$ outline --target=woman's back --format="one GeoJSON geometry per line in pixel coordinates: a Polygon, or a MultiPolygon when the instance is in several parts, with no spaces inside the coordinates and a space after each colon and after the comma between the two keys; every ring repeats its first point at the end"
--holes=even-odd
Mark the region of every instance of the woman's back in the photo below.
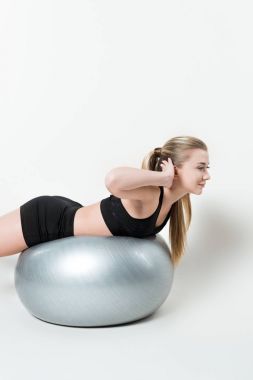
{"type": "MultiPolygon", "coordinates": [[[[155,222],[155,226],[157,229],[161,226],[163,228],[169,218],[169,214],[171,207],[167,194],[164,192],[164,188],[160,186],[154,189],[154,201],[146,204],[128,199],[120,199],[112,194],[108,197],[96,203],[78,209],[75,215],[74,226],[74,235],[92,235],[111,236],[113,235],[111,231],[107,226],[106,220],[112,220],[112,213],[117,212],[119,218],[126,227],[133,229],[133,236],[135,231],[138,235],[138,227],[141,226],[150,230],[150,222],[155,222]],[[104,216],[101,212],[101,205],[102,209],[104,216]],[[159,205],[159,200],[161,201],[159,205]]],[[[127,234],[122,229],[122,235],[127,234]]],[[[116,220],[112,223],[117,224],[116,220]]]]}

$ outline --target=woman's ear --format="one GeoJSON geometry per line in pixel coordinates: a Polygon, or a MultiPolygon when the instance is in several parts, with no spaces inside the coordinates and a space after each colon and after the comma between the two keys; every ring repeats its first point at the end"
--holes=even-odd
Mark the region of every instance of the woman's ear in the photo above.
{"type": "Polygon", "coordinates": [[[178,170],[176,166],[174,164],[174,176],[178,176],[178,170]]]}

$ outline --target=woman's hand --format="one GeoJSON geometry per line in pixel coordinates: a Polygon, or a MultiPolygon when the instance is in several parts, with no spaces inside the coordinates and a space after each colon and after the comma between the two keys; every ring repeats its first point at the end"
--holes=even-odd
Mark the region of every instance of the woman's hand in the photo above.
{"type": "Polygon", "coordinates": [[[174,165],[173,164],[171,158],[168,158],[168,160],[162,160],[161,164],[160,165],[164,174],[164,186],[170,188],[172,185],[174,179],[175,173],[174,165]]]}

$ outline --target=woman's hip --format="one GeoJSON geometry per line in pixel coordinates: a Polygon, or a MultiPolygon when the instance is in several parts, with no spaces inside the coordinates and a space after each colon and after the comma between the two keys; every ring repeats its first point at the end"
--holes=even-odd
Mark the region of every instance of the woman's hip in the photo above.
{"type": "Polygon", "coordinates": [[[63,196],[57,196],[43,195],[32,199],[25,203],[20,208],[21,222],[24,238],[28,247],[44,242],[75,235],[74,234],[73,228],[74,216],[77,210],[81,207],[84,207],[81,204],[63,196]]]}

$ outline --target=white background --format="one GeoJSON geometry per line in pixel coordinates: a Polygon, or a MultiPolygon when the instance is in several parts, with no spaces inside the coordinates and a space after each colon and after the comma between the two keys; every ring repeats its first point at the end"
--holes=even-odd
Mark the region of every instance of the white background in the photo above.
{"type": "MultiPolygon", "coordinates": [[[[201,195],[192,195],[192,223],[188,232],[188,245],[185,255],[176,271],[172,290],[167,300],[151,319],[124,326],[104,328],[71,328],[44,323],[30,315],[20,302],[14,288],[14,272],[18,255],[0,258],[0,329],[1,345],[0,362],[1,376],[4,380],[25,379],[114,379],[233,380],[251,380],[253,376],[252,353],[253,349],[252,304],[253,279],[252,234],[252,115],[253,94],[252,1],[173,1],[115,0],[27,1],[0,0],[0,184],[1,192],[0,213],[5,214],[37,195],[63,195],[84,204],[94,203],[109,195],[104,183],[105,174],[112,168],[118,166],[140,167],[145,154],[175,135],[192,135],[201,139],[208,145],[211,177],[201,195]]],[[[161,233],[167,240],[168,224],[161,233]]]]}

